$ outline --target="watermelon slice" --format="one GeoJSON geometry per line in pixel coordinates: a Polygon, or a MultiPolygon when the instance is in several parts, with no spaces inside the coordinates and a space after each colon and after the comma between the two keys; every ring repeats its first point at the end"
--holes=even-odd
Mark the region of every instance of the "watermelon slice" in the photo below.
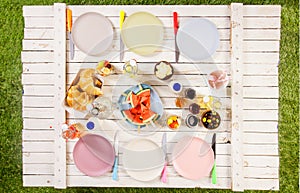
{"type": "Polygon", "coordinates": [[[147,111],[147,112],[143,114],[143,123],[148,123],[156,117],[158,115],[156,113],[150,110],[147,111]]]}
{"type": "Polygon", "coordinates": [[[151,95],[150,94],[150,89],[146,89],[144,90],[143,90],[135,94],[136,93],[131,92],[130,95],[129,97],[128,95],[128,98],[130,101],[133,107],[134,107],[142,102],[149,101],[149,107],[150,105],[150,101],[149,99],[151,95]]]}
{"type": "Polygon", "coordinates": [[[131,103],[132,107],[131,109],[125,110],[124,109],[123,113],[127,120],[133,123],[138,125],[142,125],[146,124],[158,115],[155,112],[151,111],[150,107],[151,101],[150,103],[151,92],[150,88],[147,88],[137,93],[132,92],[128,93],[126,100],[131,103]]]}

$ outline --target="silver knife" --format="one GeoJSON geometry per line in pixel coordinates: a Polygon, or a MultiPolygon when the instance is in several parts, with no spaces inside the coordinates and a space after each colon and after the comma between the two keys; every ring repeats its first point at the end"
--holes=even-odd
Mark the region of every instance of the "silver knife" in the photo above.
{"type": "Polygon", "coordinates": [[[120,12],[119,24],[120,26],[120,61],[123,61],[124,55],[124,44],[121,37],[121,32],[123,24],[125,17],[125,13],[122,9],[120,12]]]}
{"type": "Polygon", "coordinates": [[[74,45],[71,33],[69,33],[68,36],[69,36],[69,40],[70,52],[70,59],[73,60],[74,58],[74,45]]]}
{"type": "Polygon", "coordinates": [[[67,30],[69,39],[70,59],[73,60],[74,58],[74,45],[71,33],[72,33],[72,13],[71,9],[66,8],[68,9],[66,9],[67,13],[67,30]]]}
{"type": "Polygon", "coordinates": [[[165,155],[165,160],[167,160],[167,137],[165,132],[162,137],[162,149],[165,155]]]}
{"type": "Polygon", "coordinates": [[[180,53],[179,50],[177,43],[176,36],[175,38],[175,60],[177,64],[178,62],[180,53]]]}
{"type": "Polygon", "coordinates": [[[118,155],[119,151],[119,137],[118,135],[119,131],[116,131],[114,138],[114,144],[115,156],[115,160],[114,164],[113,169],[112,179],[116,181],[118,180],[118,165],[119,159],[118,155]]]}
{"type": "Polygon", "coordinates": [[[161,182],[166,183],[167,181],[167,165],[168,161],[167,156],[167,137],[165,132],[162,137],[162,149],[165,155],[165,162],[164,167],[162,171],[161,178],[161,182]]]}

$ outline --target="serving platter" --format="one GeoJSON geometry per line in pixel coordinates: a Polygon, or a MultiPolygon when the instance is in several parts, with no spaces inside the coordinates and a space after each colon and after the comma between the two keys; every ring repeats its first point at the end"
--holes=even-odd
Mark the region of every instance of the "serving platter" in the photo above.
{"type": "MultiPolygon", "coordinates": [[[[160,119],[163,114],[163,105],[161,99],[157,93],[150,85],[141,83],[137,85],[130,88],[121,94],[118,101],[118,105],[120,112],[125,120],[129,125],[134,127],[140,129],[144,127],[156,127],[153,126],[158,119],[160,119]],[[144,117],[142,121],[141,117],[144,117]],[[135,113],[132,112],[139,111],[135,113]]],[[[152,128],[155,129],[157,128],[152,128]]]]}

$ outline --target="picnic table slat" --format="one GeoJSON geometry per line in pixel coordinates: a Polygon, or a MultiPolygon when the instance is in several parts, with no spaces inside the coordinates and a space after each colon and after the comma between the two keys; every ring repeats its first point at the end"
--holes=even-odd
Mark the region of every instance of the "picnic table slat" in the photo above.
{"type": "MultiPolygon", "coordinates": [[[[244,99],[244,109],[250,110],[251,109],[258,109],[273,110],[277,110],[278,108],[278,100],[276,99],[271,99],[263,100],[259,99],[247,98],[248,99],[244,99]]],[[[26,107],[38,107],[53,107],[54,103],[54,99],[53,97],[33,96],[23,96],[23,106],[26,107]]],[[[163,103],[166,108],[177,108],[175,105],[175,101],[174,103],[175,98],[169,97],[161,99],[163,103]]],[[[222,98],[221,100],[223,107],[229,108],[229,107],[231,103],[231,99],[227,98],[222,98]]]]}
{"type": "MultiPolygon", "coordinates": [[[[171,63],[174,68],[174,74],[199,74],[198,69],[201,69],[200,73],[207,74],[213,71],[218,69],[228,71],[226,72],[230,73],[230,64],[218,64],[217,66],[209,64],[201,63],[197,64],[197,66],[186,63],[177,64],[175,63],[171,63]]],[[[257,76],[267,75],[268,76],[278,76],[278,63],[272,64],[244,64],[244,76],[254,75],[257,76]]],[[[52,67],[54,63],[23,63],[23,74],[50,74],[55,72],[52,67]]],[[[94,68],[97,66],[97,62],[91,63],[81,63],[69,62],[65,65],[67,65],[67,74],[74,74],[78,72],[82,68],[94,68]]],[[[139,74],[153,74],[152,69],[154,69],[155,62],[149,63],[145,63],[139,62],[139,74]]],[[[121,73],[124,63],[115,62],[111,63],[114,67],[117,73],[121,73]]]]}
{"type": "MultiPolygon", "coordinates": [[[[55,28],[54,45],[55,49],[53,53],[54,57],[54,64],[55,74],[53,82],[54,82],[54,101],[62,101],[64,98],[66,87],[65,83],[66,77],[66,65],[65,67],[66,59],[66,47],[65,43],[66,35],[66,5],[62,3],[55,3],[53,8],[54,10],[54,24],[55,28]]],[[[55,132],[55,134],[53,138],[55,142],[54,147],[55,152],[54,177],[54,187],[62,189],[62,188],[66,188],[66,153],[66,143],[62,136],[61,128],[61,124],[65,122],[66,118],[65,110],[61,108],[61,103],[55,103],[52,113],[53,113],[54,123],[53,127],[55,132]]],[[[24,117],[27,115],[23,115],[24,117]]],[[[44,113],[40,112],[42,114],[44,113]]]]}
{"type": "Polygon", "coordinates": [[[243,117],[244,117],[242,109],[243,109],[243,62],[245,61],[245,57],[243,55],[243,51],[244,51],[242,46],[243,42],[242,32],[245,25],[245,21],[243,19],[243,4],[239,3],[232,3],[230,9],[231,7],[231,44],[232,48],[231,53],[231,62],[232,86],[231,93],[232,101],[231,114],[232,122],[232,126],[231,145],[232,143],[231,154],[232,158],[231,163],[232,191],[244,191],[244,184],[243,159],[243,142],[244,138],[243,133],[243,117]]]}
{"type": "MultiPolygon", "coordinates": [[[[269,40],[280,40],[280,30],[276,29],[245,29],[244,28],[243,33],[244,40],[264,40],[262,41],[269,40]]],[[[24,28],[24,39],[27,40],[52,40],[54,37],[54,29],[52,28],[24,28]]],[[[218,29],[220,37],[220,39],[228,39],[230,33],[230,29],[218,29]]],[[[170,28],[165,28],[165,33],[167,36],[167,32],[173,30],[170,28]]],[[[114,36],[114,40],[115,39],[119,38],[115,35],[114,36]]],[[[168,36],[170,36],[171,37],[169,33],[168,36]]]]}
{"type": "MultiPolygon", "coordinates": [[[[244,87],[263,87],[274,86],[278,85],[278,76],[243,76],[244,87]]],[[[55,76],[54,74],[22,74],[22,85],[36,85],[51,84],[55,76]]],[[[185,86],[193,85],[194,86],[208,86],[207,81],[207,74],[201,75],[202,74],[196,75],[198,74],[192,75],[184,74],[180,75],[174,74],[173,78],[181,82],[185,86]]],[[[121,85],[133,85],[136,81],[130,79],[126,82],[120,81],[118,75],[122,74],[119,70],[119,74],[109,76],[105,78],[104,86],[115,86],[116,84],[121,85]]],[[[67,84],[71,84],[76,76],[78,74],[67,74],[67,84]]],[[[147,80],[156,80],[155,76],[149,74],[141,76],[147,80]]],[[[165,83],[157,81],[151,85],[165,85],[165,83]]],[[[155,70],[149,70],[149,72],[155,70]]]]}
{"type": "MultiPolygon", "coordinates": [[[[274,64],[274,63],[278,64],[279,60],[279,53],[274,53],[272,52],[268,53],[258,52],[254,53],[248,52],[250,53],[243,53],[244,61],[247,64],[253,63],[262,64],[274,64]]],[[[32,62],[38,63],[41,62],[54,62],[54,57],[53,52],[45,51],[41,52],[37,51],[23,51],[21,55],[22,59],[25,63],[32,62]]],[[[129,52],[124,52],[124,62],[133,58],[140,62],[157,62],[164,58],[170,62],[174,62],[174,53],[170,51],[168,52],[162,52],[158,53],[151,58],[143,56],[139,56],[136,54],[129,52]]],[[[109,52],[108,55],[95,57],[96,56],[87,56],[81,52],[75,50],[75,54],[73,62],[98,62],[102,60],[108,60],[112,62],[118,62],[118,56],[119,52],[115,51],[116,52],[109,52]]],[[[211,59],[206,59],[200,62],[198,61],[194,63],[213,63],[211,62],[220,63],[230,63],[230,52],[216,52],[211,59]]],[[[182,56],[179,60],[181,62],[191,62],[190,60],[182,56]]],[[[69,62],[69,59],[66,60],[69,62]]]]}
{"type": "MultiPolygon", "coordinates": [[[[245,98],[278,98],[279,96],[279,92],[278,87],[247,87],[247,89],[245,89],[243,94],[245,98]]],[[[53,85],[24,85],[23,88],[23,95],[28,96],[53,96],[53,89],[54,89],[53,85]]],[[[161,93],[161,97],[176,97],[176,95],[171,93],[169,90],[168,86],[154,86],[154,88],[160,95],[161,93]],[[166,94],[170,94],[171,95],[166,95],[166,94]]],[[[210,95],[210,89],[207,87],[201,87],[196,89],[198,92],[204,95],[210,95]]],[[[113,89],[111,88],[106,88],[108,87],[104,88],[103,87],[103,91],[107,93],[113,89]]],[[[125,91],[128,87],[122,85],[120,89],[125,91]]],[[[226,96],[226,93],[221,93],[222,95],[218,97],[222,97],[226,96]]],[[[226,92],[230,92],[230,88],[227,88],[226,92]]],[[[107,94],[108,97],[111,97],[111,94],[107,94]]]]}
{"type": "MultiPolygon", "coordinates": [[[[243,49],[248,51],[246,52],[278,52],[279,48],[279,41],[259,41],[255,40],[257,41],[245,41],[243,45],[243,49]]],[[[54,44],[53,40],[23,40],[22,45],[23,43],[23,50],[31,50],[50,51],[54,49],[54,44]]],[[[174,39],[166,39],[163,47],[158,49],[158,51],[164,52],[174,48],[174,39]]],[[[230,41],[228,40],[221,40],[218,48],[217,51],[230,51],[230,41]]],[[[112,45],[109,51],[118,51],[120,50],[119,43],[120,40],[116,39],[115,41],[114,39],[112,45]]],[[[66,44],[67,46],[67,51],[69,51],[69,39],[66,44]]],[[[75,45],[75,50],[79,50],[75,45]]],[[[119,34],[118,37],[120,37],[119,34]]]]}
{"type": "MultiPolygon", "coordinates": [[[[261,168],[249,167],[245,167],[245,177],[247,178],[268,179],[278,178],[278,169],[276,168],[261,168]],[[255,172],[252,171],[254,170],[255,172]]],[[[52,164],[36,164],[36,167],[37,165],[39,169],[37,172],[35,165],[29,164],[25,164],[24,166],[25,174],[53,174],[54,165],[52,164]]],[[[77,168],[74,164],[68,164],[67,167],[67,171],[70,176],[83,176],[83,175],[77,168]]],[[[227,177],[230,172],[231,167],[226,167],[218,166],[217,169],[218,177],[222,178],[227,177]]],[[[179,177],[175,170],[172,166],[167,166],[168,174],[169,177],[179,177]]],[[[123,168],[119,168],[119,176],[122,177],[129,177],[125,170],[123,168]]],[[[113,173],[107,173],[102,176],[105,177],[111,177],[113,173]]]]}

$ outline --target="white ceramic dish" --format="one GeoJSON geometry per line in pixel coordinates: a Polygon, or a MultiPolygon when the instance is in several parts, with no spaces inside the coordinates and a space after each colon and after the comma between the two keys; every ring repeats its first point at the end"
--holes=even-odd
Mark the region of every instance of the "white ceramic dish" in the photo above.
{"type": "Polygon", "coordinates": [[[131,141],[124,147],[123,160],[123,164],[124,168],[131,177],[139,181],[150,181],[155,179],[159,177],[161,173],[164,166],[164,154],[162,149],[154,142],[148,139],[144,138],[139,138],[131,141]]]}
{"type": "Polygon", "coordinates": [[[113,38],[113,28],[111,22],[104,16],[98,13],[94,12],[89,12],[79,16],[75,21],[72,30],[72,36],[74,44],[83,52],[89,55],[99,55],[105,51],[111,46],[113,38]]]}
{"type": "Polygon", "coordinates": [[[213,55],[219,46],[219,34],[215,24],[210,21],[206,19],[198,18],[200,19],[191,19],[185,22],[179,29],[176,38],[177,44],[181,54],[185,57],[194,61],[197,61],[209,58],[213,55]]]}

